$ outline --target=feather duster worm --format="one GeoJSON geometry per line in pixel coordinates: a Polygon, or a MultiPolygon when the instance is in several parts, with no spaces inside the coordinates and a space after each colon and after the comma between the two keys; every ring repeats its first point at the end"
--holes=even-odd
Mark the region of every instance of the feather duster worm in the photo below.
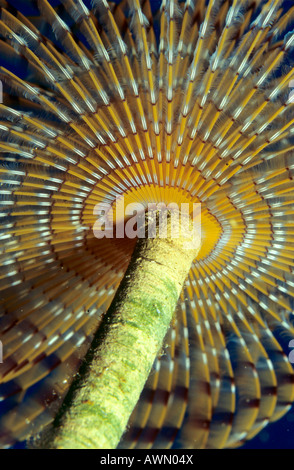
{"type": "Polygon", "coordinates": [[[293,337],[294,251],[293,215],[294,211],[293,106],[289,85],[294,78],[294,70],[289,64],[294,41],[294,32],[285,33],[293,19],[294,8],[286,8],[282,0],[189,0],[182,2],[164,0],[157,15],[152,15],[148,1],[132,0],[116,5],[103,0],[83,0],[38,1],[38,9],[26,14],[1,0],[0,28],[2,63],[0,77],[7,93],[0,107],[1,234],[0,321],[3,362],[0,366],[1,445],[6,448],[36,432],[51,421],[103,313],[108,307],[127,266],[133,247],[132,239],[95,239],[93,229],[96,217],[93,211],[98,202],[112,202],[120,195],[128,202],[202,203],[202,248],[190,271],[178,305],[175,321],[168,333],[164,355],[157,359],[120,447],[217,448],[238,446],[255,435],[270,421],[279,419],[290,407],[294,398],[293,371],[286,348],[293,337]]]}

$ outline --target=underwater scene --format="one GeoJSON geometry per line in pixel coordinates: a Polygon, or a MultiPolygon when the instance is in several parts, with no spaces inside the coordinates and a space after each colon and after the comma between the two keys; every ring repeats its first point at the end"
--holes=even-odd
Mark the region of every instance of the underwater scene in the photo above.
{"type": "Polygon", "coordinates": [[[281,0],[0,0],[0,449],[8,449],[190,449],[294,449],[294,2],[281,0]]]}

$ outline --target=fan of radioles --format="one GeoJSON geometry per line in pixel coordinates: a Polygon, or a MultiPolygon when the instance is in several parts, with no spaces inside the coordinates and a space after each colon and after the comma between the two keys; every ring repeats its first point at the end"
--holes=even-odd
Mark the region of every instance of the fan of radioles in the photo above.
{"type": "Polygon", "coordinates": [[[94,208],[100,202],[112,204],[123,195],[125,203],[201,203],[202,248],[191,268],[161,356],[157,359],[120,447],[217,448],[237,446],[256,435],[268,422],[280,418],[290,407],[294,398],[293,370],[289,358],[289,341],[293,338],[294,164],[294,121],[290,84],[294,77],[291,59],[294,37],[291,27],[294,11],[281,0],[210,0],[164,1],[157,12],[148,1],[131,0],[118,5],[102,0],[73,0],[26,2],[19,2],[19,11],[8,1],[0,0],[1,76],[5,93],[0,107],[1,159],[0,165],[1,199],[0,337],[3,347],[3,362],[0,366],[0,442],[6,448],[39,432],[53,417],[100,321],[110,303],[127,266],[135,240],[110,238],[96,239],[92,231],[96,220],[94,208]]]}

